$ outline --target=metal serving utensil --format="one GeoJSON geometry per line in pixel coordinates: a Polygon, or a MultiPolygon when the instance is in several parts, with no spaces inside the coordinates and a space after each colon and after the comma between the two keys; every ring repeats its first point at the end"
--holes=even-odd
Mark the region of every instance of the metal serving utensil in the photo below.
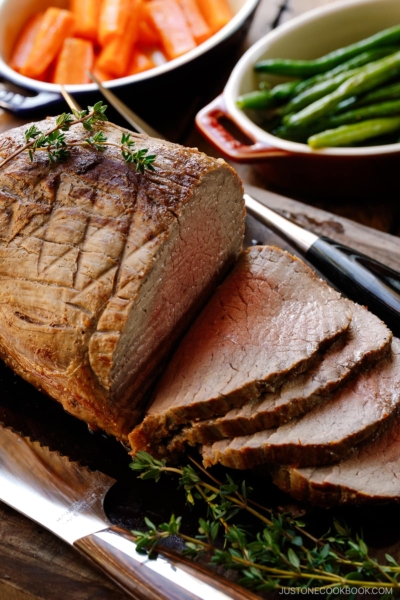
{"type": "MultiPolygon", "coordinates": [[[[390,327],[395,335],[400,336],[400,273],[375,260],[370,257],[325,236],[319,236],[297,225],[270,209],[250,195],[245,192],[244,197],[247,212],[286,239],[300,251],[307,259],[311,263],[330,279],[341,291],[352,299],[362,304],[366,305],[390,327]]],[[[100,91],[108,101],[128,123],[140,132],[155,137],[164,139],[161,135],[140,118],[136,123],[137,116],[120,100],[111,91],[106,89],[94,75],[89,72],[89,76],[98,86],[100,91]]]]}
{"type": "Polygon", "coordinates": [[[147,555],[138,553],[133,538],[128,532],[109,523],[103,509],[104,496],[116,481],[99,471],[94,472],[45,447],[0,425],[0,500],[46,528],[76,549],[105,573],[127,593],[138,600],[258,600],[256,595],[165,549],[154,559],[149,559],[147,555]]]}
{"type": "Polygon", "coordinates": [[[103,86],[99,79],[90,71],[88,73],[93,82],[97,85],[102,94],[106,99],[123,118],[140,133],[145,134],[160,139],[165,139],[165,137],[153,128],[138,115],[128,107],[112,92],[103,86]]]}

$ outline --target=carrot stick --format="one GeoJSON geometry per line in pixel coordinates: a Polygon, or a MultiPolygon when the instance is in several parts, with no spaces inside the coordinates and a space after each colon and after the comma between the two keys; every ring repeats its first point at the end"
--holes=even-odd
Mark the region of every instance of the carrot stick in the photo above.
{"type": "Polygon", "coordinates": [[[100,0],[71,0],[71,10],[75,16],[76,24],[75,35],[95,42],[97,39],[99,24],[101,4],[100,0]]]}
{"type": "Polygon", "coordinates": [[[227,0],[198,0],[199,7],[206,21],[210,27],[213,33],[217,32],[231,20],[233,16],[233,14],[227,0]]]}
{"type": "Polygon", "coordinates": [[[103,70],[98,67],[98,61],[95,60],[95,62],[92,71],[95,76],[102,82],[107,81],[114,79],[113,75],[103,70]]]}
{"type": "Polygon", "coordinates": [[[175,0],[151,0],[147,5],[150,16],[155,27],[159,34],[163,44],[166,55],[169,59],[173,59],[191,50],[196,47],[196,43],[187,24],[183,13],[180,7],[175,0]]]}
{"type": "Polygon", "coordinates": [[[23,68],[33,47],[37,33],[38,33],[44,15],[43,11],[31,17],[24,26],[19,36],[10,61],[10,65],[14,70],[19,71],[23,68]]]}
{"type": "Polygon", "coordinates": [[[103,0],[100,14],[99,31],[98,36],[100,44],[103,46],[107,44],[117,36],[122,37],[127,29],[129,19],[132,12],[132,2],[129,0],[103,0]]]}
{"type": "Polygon", "coordinates": [[[143,2],[141,11],[140,15],[140,19],[138,27],[138,36],[137,40],[139,44],[146,46],[156,46],[160,45],[161,41],[157,31],[156,30],[153,25],[147,9],[148,5],[148,2],[143,2]]]}
{"type": "Polygon", "coordinates": [[[132,75],[143,72],[150,69],[154,68],[156,65],[150,56],[144,52],[136,48],[133,53],[127,74],[132,75]]]}
{"type": "Polygon", "coordinates": [[[99,69],[110,73],[116,77],[121,77],[126,75],[133,49],[137,39],[139,22],[138,15],[140,12],[142,0],[131,0],[131,13],[129,17],[126,29],[124,33],[115,37],[105,45],[99,56],[97,64],[99,69]]]}
{"type": "Polygon", "coordinates": [[[179,5],[186,19],[187,23],[196,42],[198,44],[202,43],[212,35],[211,29],[206,22],[197,4],[196,0],[178,0],[179,5]]]}
{"type": "Polygon", "coordinates": [[[94,55],[92,42],[86,40],[74,38],[67,38],[64,42],[63,46],[57,61],[54,75],[53,82],[57,84],[84,84],[90,81],[86,71],[91,70],[93,65],[94,55]]]}
{"type": "Polygon", "coordinates": [[[46,10],[35,39],[34,44],[25,64],[21,69],[21,73],[27,77],[38,78],[44,73],[60,51],[65,39],[73,34],[75,24],[75,20],[72,12],[57,8],[51,7],[46,10]]]}

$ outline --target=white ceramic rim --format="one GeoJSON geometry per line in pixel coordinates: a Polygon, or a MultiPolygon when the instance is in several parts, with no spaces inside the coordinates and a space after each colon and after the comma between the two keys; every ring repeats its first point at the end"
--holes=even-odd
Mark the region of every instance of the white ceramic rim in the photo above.
{"type": "Polygon", "coordinates": [[[285,150],[293,153],[334,156],[366,156],[391,154],[400,152],[400,143],[359,148],[331,148],[315,150],[305,144],[281,139],[274,136],[259,127],[242,111],[237,107],[236,101],[238,85],[247,69],[252,68],[260,53],[274,39],[283,37],[286,33],[303,25],[318,19],[322,15],[335,13],[345,7],[379,2],[379,0],[343,0],[312,10],[304,14],[296,17],[267,34],[252,46],[240,59],[231,74],[223,93],[224,101],[228,114],[237,125],[256,142],[264,143],[270,146],[285,150]]]}
{"type": "MultiPolygon", "coordinates": [[[[181,56],[156,67],[148,71],[142,73],[104,82],[104,87],[109,88],[114,88],[136,83],[157,77],[184,65],[206,53],[232,35],[240,28],[251,14],[257,7],[259,0],[247,0],[242,7],[231,20],[228,24],[210,38],[192,50],[181,56]]],[[[60,85],[41,82],[31,79],[21,75],[12,69],[0,57],[0,75],[9,80],[26,88],[46,92],[60,93],[61,89],[60,85]]],[[[98,85],[92,84],[69,85],[65,86],[68,92],[72,93],[83,93],[96,91],[98,85]]]]}

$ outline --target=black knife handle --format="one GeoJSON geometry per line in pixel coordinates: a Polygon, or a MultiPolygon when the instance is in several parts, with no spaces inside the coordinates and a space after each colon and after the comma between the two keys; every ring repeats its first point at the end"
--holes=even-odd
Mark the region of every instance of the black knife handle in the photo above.
{"type": "Polygon", "coordinates": [[[201,598],[209,600],[256,600],[260,598],[251,592],[211,572],[168,551],[154,560],[138,554],[133,538],[125,531],[116,527],[110,527],[109,529],[89,535],[74,542],[73,546],[106,574],[127,593],[137,600],[197,600],[201,598]]]}
{"type": "Polygon", "coordinates": [[[305,257],[325,275],[345,294],[353,300],[366,306],[386,323],[396,336],[400,336],[400,273],[386,266],[370,257],[326,237],[322,236],[310,247],[305,257]]]}

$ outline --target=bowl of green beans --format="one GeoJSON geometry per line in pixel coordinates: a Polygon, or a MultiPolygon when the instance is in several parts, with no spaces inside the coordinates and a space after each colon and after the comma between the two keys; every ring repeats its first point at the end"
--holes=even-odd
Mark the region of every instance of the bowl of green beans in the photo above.
{"type": "Polygon", "coordinates": [[[201,111],[197,118],[198,127],[224,154],[234,160],[244,162],[256,161],[265,163],[270,177],[281,187],[299,187],[308,192],[310,185],[319,189],[321,183],[332,192],[359,190],[358,178],[362,178],[367,195],[397,184],[397,173],[400,163],[400,0],[345,0],[316,9],[290,21],[267,34],[246,52],[234,69],[222,95],[201,111]],[[247,137],[246,141],[226,128],[222,117],[227,118],[247,137]]]}

